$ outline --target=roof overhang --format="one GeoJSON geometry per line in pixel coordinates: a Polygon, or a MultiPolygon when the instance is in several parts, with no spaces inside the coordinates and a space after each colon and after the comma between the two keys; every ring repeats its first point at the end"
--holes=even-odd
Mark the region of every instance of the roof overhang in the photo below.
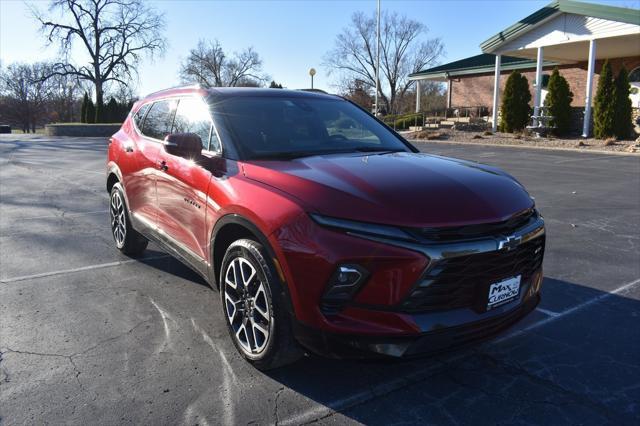
{"type": "MultiPolygon", "coordinates": [[[[563,0],[556,0],[481,43],[480,47],[484,53],[505,54],[518,56],[513,48],[517,39],[523,38],[528,33],[559,17],[563,14],[593,18],[603,21],[622,24],[618,30],[617,34],[612,33],[607,36],[616,36],[634,33],[634,28],[640,28],[640,10],[627,8],[623,8],[597,4],[563,0]]],[[[601,38],[597,33],[590,33],[584,28],[580,28],[574,33],[572,38],[601,38]]],[[[550,44],[554,44],[559,40],[545,40],[550,44]]],[[[530,55],[523,55],[520,57],[530,57],[530,55]]],[[[565,40],[568,42],[581,40],[565,40]]],[[[640,44],[637,39],[635,44],[640,44]]],[[[636,32],[637,37],[640,33],[636,32]]],[[[602,33],[603,37],[607,35],[602,33]]]]}
{"type": "MultiPolygon", "coordinates": [[[[493,73],[495,69],[495,65],[486,65],[486,66],[455,69],[447,71],[437,72],[420,72],[409,75],[409,80],[419,80],[440,81],[444,82],[450,79],[461,76],[474,75],[493,73]]],[[[527,61],[513,64],[505,64],[501,66],[501,71],[506,71],[535,68],[535,63],[527,61]]],[[[557,65],[557,63],[550,61],[544,61],[543,66],[546,67],[557,65]]]]}
{"type": "MultiPolygon", "coordinates": [[[[607,59],[640,56],[640,34],[630,34],[614,37],[596,39],[595,59],[607,59]]],[[[544,46],[544,59],[548,60],[561,64],[567,64],[588,61],[589,47],[590,40],[580,40],[572,42],[562,43],[544,46]]],[[[537,56],[537,47],[530,47],[508,51],[504,54],[534,60],[537,56]]]]}

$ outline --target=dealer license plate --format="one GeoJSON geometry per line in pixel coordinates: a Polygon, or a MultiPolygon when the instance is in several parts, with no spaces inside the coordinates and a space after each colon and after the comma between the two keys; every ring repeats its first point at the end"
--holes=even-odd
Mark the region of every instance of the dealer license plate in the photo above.
{"type": "Polygon", "coordinates": [[[490,285],[488,293],[487,311],[510,302],[517,298],[519,293],[521,279],[521,275],[503,280],[490,285]]]}

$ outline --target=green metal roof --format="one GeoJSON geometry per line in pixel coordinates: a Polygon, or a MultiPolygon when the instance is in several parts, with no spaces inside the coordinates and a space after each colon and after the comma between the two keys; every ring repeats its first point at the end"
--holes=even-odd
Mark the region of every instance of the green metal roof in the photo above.
{"type": "MultiPolygon", "coordinates": [[[[431,79],[446,78],[450,76],[455,76],[471,74],[477,74],[494,71],[495,63],[495,55],[483,53],[478,55],[445,64],[411,74],[409,77],[413,79],[420,78],[431,79]]],[[[501,69],[506,70],[523,69],[535,67],[536,61],[530,59],[507,56],[502,56],[501,63],[501,69]]],[[[544,66],[555,65],[551,62],[545,61],[544,66]]]]}
{"type": "Polygon", "coordinates": [[[517,37],[528,31],[537,24],[553,15],[560,13],[569,13],[605,19],[637,25],[640,25],[640,9],[624,8],[598,4],[565,0],[556,0],[531,14],[480,44],[480,47],[483,52],[490,52],[496,49],[500,45],[517,37]]]}

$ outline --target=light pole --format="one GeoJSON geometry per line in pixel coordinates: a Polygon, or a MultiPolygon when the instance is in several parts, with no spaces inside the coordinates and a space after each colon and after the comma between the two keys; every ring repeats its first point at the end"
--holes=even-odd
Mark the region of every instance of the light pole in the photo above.
{"type": "Polygon", "coordinates": [[[313,84],[315,73],[316,75],[316,70],[314,68],[310,68],[309,73],[309,74],[311,77],[311,89],[315,88],[314,87],[314,82],[313,84]]]}
{"type": "Polygon", "coordinates": [[[376,68],[375,72],[376,84],[375,99],[375,103],[374,116],[378,117],[378,112],[379,108],[378,104],[379,84],[379,76],[380,54],[380,0],[377,0],[377,26],[376,57],[376,68]]]}

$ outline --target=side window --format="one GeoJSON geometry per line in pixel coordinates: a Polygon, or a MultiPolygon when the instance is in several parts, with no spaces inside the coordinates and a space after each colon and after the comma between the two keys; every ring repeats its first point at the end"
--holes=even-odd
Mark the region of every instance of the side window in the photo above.
{"type": "Polygon", "coordinates": [[[134,117],[134,121],[137,127],[141,130],[142,128],[144,118],[146,113],[151,105],[151,104],[148,103],[139,108],[137,112],[135,113],[134,117]]]}
{"type": "Polygon", "coordinates": [[[149,137],[162,140],[170,133],[173,120],[173,116],[177,105],[177,100],[163,100],[154,102],[146,116],[142,130],[143,134],[149,137]]]}
{"type": "Polygon", "coordinates": [[[200,136],[202,143],[203,149],[216,151],[219,150],[219,143],[215,131],[212,131],[212,121],[208,105],[202,98],[196,97],[187,97],[180,100],[175,117],[173,131],[175,133],[193,133],[200,136]],[[209,145],[210,133],[211,135],[211,149],[209,145]]]}

